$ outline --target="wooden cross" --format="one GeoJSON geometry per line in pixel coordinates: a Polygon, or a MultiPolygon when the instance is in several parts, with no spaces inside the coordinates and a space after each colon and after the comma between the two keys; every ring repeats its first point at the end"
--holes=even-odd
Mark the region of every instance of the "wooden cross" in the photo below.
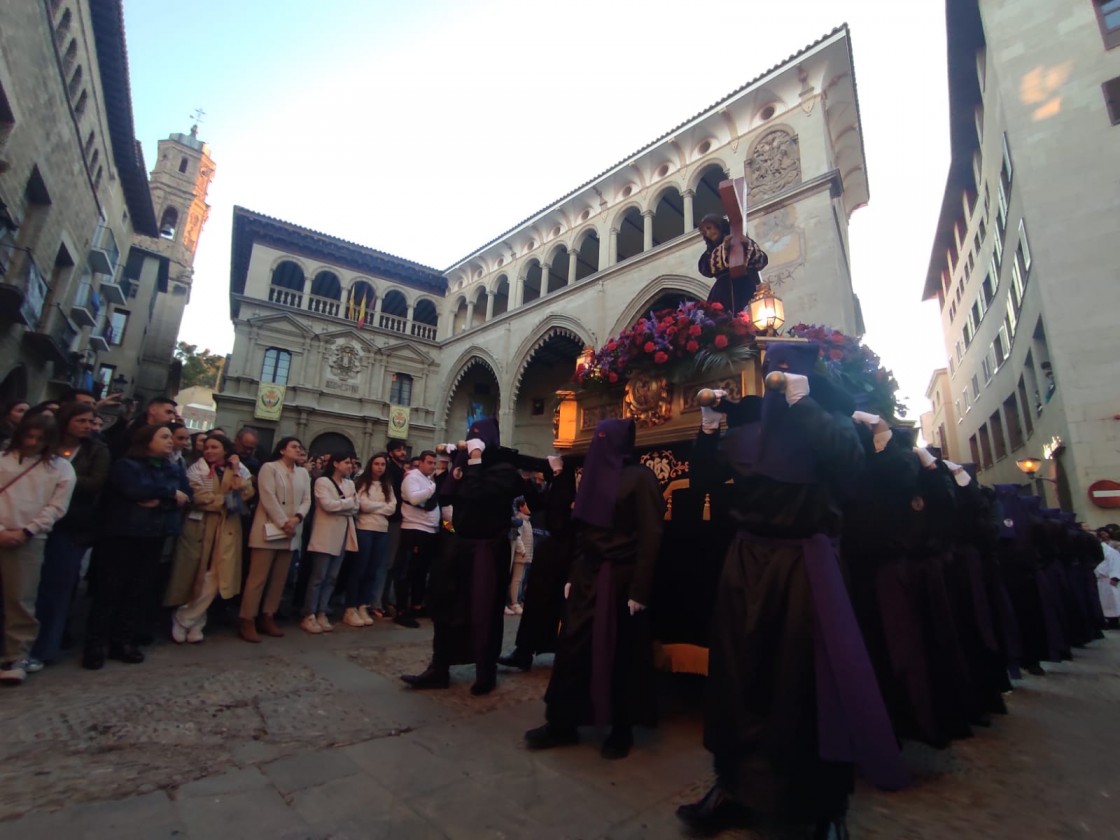
{"type": "Polygon", "coordinates": [[[742,241],[749,189],[748,181],[745,177],[720,181],[719,190],[720,197],[730,224],[730,238],[727,251],[729,275],[733,278],[742,277],[746,272],[745,253],[742,241]]]}

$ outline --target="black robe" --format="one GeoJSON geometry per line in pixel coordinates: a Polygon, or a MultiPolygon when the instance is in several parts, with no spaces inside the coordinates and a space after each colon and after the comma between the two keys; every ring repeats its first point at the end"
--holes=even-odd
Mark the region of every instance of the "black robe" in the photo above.
{"type": "Polygon", "coordinates": [[[608,722],[614,725],[653,725],[656,720],[653,685],[654,671],[648,609],[630,616],[627,600],[649,605],[663,520],[663,498],[658,480],[647,467],[631,464],[622,469],[612,528],[607,529],[579,523],[576,552],[569,578],[571,584],[550,681],[545,697],[548,722],[561,726],[608,722]],[[596,655],[613,655],[608,720],[597,720],[593,700],[593,661],[596,655]],[[614,650],[594,651],[596,616],[613,612],[614,650]],[[613,588],[613,604],[598,603],[603,585],[613,588]],[[600,580],[601,575],[610,575],[611,581],[600,580]]]}

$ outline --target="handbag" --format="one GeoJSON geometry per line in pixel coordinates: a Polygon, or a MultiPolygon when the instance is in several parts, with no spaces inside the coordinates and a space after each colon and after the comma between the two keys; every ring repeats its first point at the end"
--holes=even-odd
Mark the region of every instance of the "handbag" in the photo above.
{"type": "Polygon", "coordinates": [[[266,541],[277,541],[291,538],[283,529],[270,522],[265,522],[264,527],[264,535],[266,541]]]}

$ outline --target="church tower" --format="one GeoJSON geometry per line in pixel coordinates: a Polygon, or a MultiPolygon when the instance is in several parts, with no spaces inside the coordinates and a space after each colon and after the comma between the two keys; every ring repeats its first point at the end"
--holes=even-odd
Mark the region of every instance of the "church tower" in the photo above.
{"type": "Polygon", "coordinates": [[[167,258],[167,278],[161,278],[138,375],[138,385],[148,394],[163,394],[178,390],[178,365],[171,365],[179,331],[193,281],[193,263],[200,235],[211,209],[205,199],[216,169],[208,145],[198,138],[198,125],[193,125],[189,134],[175,133],[158,144],[158,158],[150,177],[150,191],[159,229],[159,238],[138,237],[135,246],[167,258]]]}

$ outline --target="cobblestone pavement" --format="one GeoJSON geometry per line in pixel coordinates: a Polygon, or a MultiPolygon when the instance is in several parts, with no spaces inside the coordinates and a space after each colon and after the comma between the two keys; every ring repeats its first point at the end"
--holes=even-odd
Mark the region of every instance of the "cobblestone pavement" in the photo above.
{"type": "MultiPolygon", "coordinates": [[[[142,667],[110,662],[101,673],[83,672],[72,659],[32,676],[22,688],[0,692],[0,840],[7,838],[334,838],[676,838],[682,835],[672,812],[678,804],[701,795],[711,780],[709,758],[701,746],[696,684],[666,676],[663,723],[655,732],[640,732],[629,760],[603,762],[593,732],[578,746],[541,753],[525,751],[520,734],[543,720],[542,695],[548,679],[547,657],[528,674],[503,674],[497,691],[481,699],[469,695],[473,668],[455,668],[450,690],[414,694],[400,685],[397,674],[422,669],[429,654],[430,628],[415,632],[386,623],[314,638],[292,629],[286,638],[249,646],[219,627],[199,646],[154,645],[142,667]]],[[[855,838],[1120,838],[1120,634],[1113,634],[1041,678],[1026,678],[1007,699],[1011,714],[944,752],[908,746],[905,753],[916,783],[904,793],[885,794],[860,786],[849,822],[855,838]]],[[[760,834],[736,831],[724,836],[755,839],[760,834]]],[[[517,619],[506,620],[510,638],[517,619]]]]}

